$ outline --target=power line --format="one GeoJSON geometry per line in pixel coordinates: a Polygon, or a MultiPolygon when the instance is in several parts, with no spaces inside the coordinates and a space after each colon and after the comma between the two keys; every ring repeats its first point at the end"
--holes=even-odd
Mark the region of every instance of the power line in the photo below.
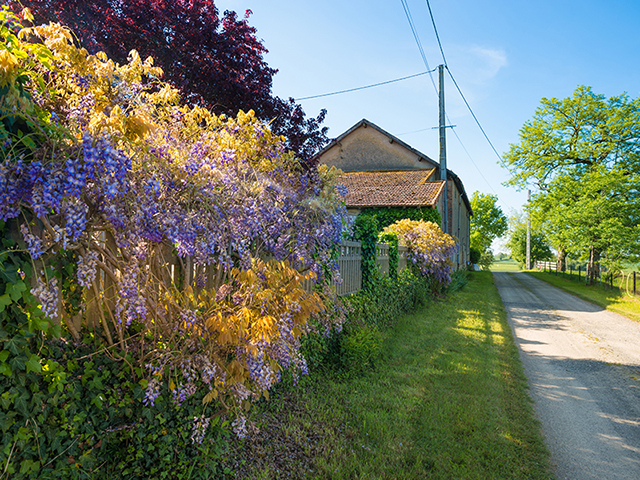
{"type": "MultiPolygon", "coordinates": [[[[430,69],[427,58],[416,30],[414,24],[412,16],[410,9],[406,0],[400,0],[411,29],[412,33],[417,45],[422,58],[423,62],[428,70],[435,71],[430,69]]],[[[432,75],[430,73],[429,75],[436,94],[438,94],[438,90],[432,75]]]]}
{"type": "Polygon", "coordinates": [[[435,130],[439,128],[440,127],[428,127],[430,128],[425,128],[413,131],[397,134],[397,136],[402,136],[417,133],[426,131],[431,130],[435,130]]]}
{"type": "MultiPolygon", "coordinates": [[[[497,197],[500,197],[486,178],[483,174],[481,170],[475,162],[462,141],[455,130],[456,129],[452,129],[455,136],[472,163],[480,175],[489,187],[497,197]]],[[[502,199],[501,200],[505,205],[507,207],[511,210],[514,209],[502,199]]]]}
{"type": "Polygon", "coordinates": [[[448,67],[446,67],[447,71],[449,74],[454,84],[460,95],[470,112],[476,123],[480,129],[489,144],[500,161],[502,161],[502,158],[489,138],[472,109],[465,97],[448,67]]]}
{"type": "Polygon", "coordinates": [[[369,85],[339,91],[317,95],[298,98],[293,99],[296,101],[299,101],[318,98],[335,95],[366,89],[379,86],[393,83],[424,75],[432,73],[436,69],[427,71],[387,81],[369,85]]]}
{"type": "Polygon", "coordinates": [[[436,25],[435,21],[430,4],[429,0],[426,0],[426,2],[429,12],[434,30],[435,34],[441,53],[445,67],[447,63],[441,42],[439,36],[436,25]]]}
{"type": "MultiPolygon", "coordinates": [[[[451,78],[455,86],[484,136],[497,156],[502,162],[502,159],[474,113],[451,72],[447,64],[446,58],[438,32],[435,20],[429,0],[425,0],[427,5],[428,10],[445,67],[451,78]]],[[[455,136],[472,163],[480,175],[497,197],[497,193],[489,182],[484,176],[481,170],[477,165],[457,133],[455,129],[452,129],[455,136]]],[[[404,9],[410,24],[413,33],[424,61],[426,64],[426,58],[417,34],[413,25],[411,14],[406,0],[401,0],[404,9]]],[[[416,133],[422,131],[431,130],[428,128],[408,133],[416,133]]],[[[448,114],[446,114],[447,122],[452,124],[448,114]]],[[[438,93],[432,76],[430,75],[434,87],[438,93]]],[[[505,203],[506,207],[511,207],[505,203]]]]}
{"type": "Polygon", "coordinates": [[[434,30],[435,34],[441,53],[445,67],[461,97],[484,136],[487,141],[500,161],[502,161],[500,154],[499,154],[480,123],[477,117],[473,111],[452,74],[447,64],[446,59],[442,45],[440,40],[435,21],[430,4],[429,0],[425,0],[427,5],[434,30]]]}

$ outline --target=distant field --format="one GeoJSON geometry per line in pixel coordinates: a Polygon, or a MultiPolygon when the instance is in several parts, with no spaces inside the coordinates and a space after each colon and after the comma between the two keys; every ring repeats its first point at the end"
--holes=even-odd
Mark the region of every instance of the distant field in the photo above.
{"type": "Polygon", "coordinates": [[[511,259],[496,261],[491,265],[490,270],[498,272],[516,272],[521,270],[519,264],[515,260],[511,259]]]}

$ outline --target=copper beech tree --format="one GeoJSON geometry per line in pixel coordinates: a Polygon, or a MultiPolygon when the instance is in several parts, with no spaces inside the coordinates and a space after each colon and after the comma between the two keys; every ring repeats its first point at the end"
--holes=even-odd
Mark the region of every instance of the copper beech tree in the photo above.
{"type": "Polygon", "coordinates": [[[163,80],[170,83],[181,91],[184,102],[205,107],[214,113],[235,116],[239,110],[254,110],[258,119],[270,123],[271,132],[285,137],[285,145],[306,163],[327,141],[327,127],[321,127],[327,110],[322,110],[317,117],[306,118],[303,108],[291,99],[285,100],[272,94],[272,80],[277,70],[269,66],[262,56],[268,51],[248,21],[250,9],[241,18],[234,11],[226,11],[221,16],[213,0],[134,0],[122,1],[100,0],[13,0],[8,2],[16,13],[26,6],[32,10],[36,23],[58,22],[68,26],[77,35],[79,43],[92,54],[103,51],[112,59],[121,64],[126,63],[130,50],[136,49],[142,58],[151,56],[164,73],[163,80]]]}

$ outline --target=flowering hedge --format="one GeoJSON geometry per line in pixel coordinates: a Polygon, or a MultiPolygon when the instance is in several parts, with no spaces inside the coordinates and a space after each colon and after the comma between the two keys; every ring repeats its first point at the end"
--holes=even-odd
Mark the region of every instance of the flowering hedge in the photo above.
{"type": "Polygon", "coordinates": [[[457,252],[458,246],[455,238],[443,232],[438,225],[432,222],[402,219],[382,230],[381,235],[396,235],[401,245],[405,245],[408,249],[409,259],[422,275],[433,280],[432,287],[437,291],[450,283],[453,270],[453,264],[451,257],[457,252]]]}
{"type": "MultiPolygon", "coordinates": [[[[312,283],[335,267],[331,254],[341,236],[346,211],[335,186],[337,171],[324,168],[308,171],[284,148],[283,138],[276,136],[249,111],[232,118],[217,116],[204,109],[180,104],[177,90],[159,80],[163,72],[132,50],[127,64],[117,65],[101,52],[93,56],[74,44],[72,33],[58,23],[23,29],[20,19],[3,7],[0,18],[0,219],[6,222],[32,262],[31,293],[38,299],[41,321],[33,328],[42,333],[71,335],[75,341],[91,338],[98,352],[107,351],[143,373],[144,401],[152,406],[165,382],[177,406],[203,387],[205,405],[238,410],[265,392],[278,379],[281,367],[305,371],[305,363],[299,352],[299,336],[308,329],[307,318],[322,307],[322,297],[301,287],[305,281],[312,283]]],[[[192,419],[201,431],[207,427],[207,414],[192,419]]],[[[244,434],[242,415],[235,422],[237,434],[244,434]]],[[[4,366],[13,359],[0,357],[4,366]]]]}

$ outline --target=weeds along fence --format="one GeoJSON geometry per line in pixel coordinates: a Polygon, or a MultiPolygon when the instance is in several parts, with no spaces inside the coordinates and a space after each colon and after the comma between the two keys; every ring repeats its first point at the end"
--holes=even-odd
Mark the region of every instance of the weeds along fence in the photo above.
{"type": "MultiPolygon", "coordinates": [[[[597,282],[604,288],[615,289],[635,295],[638,295],[638,290],[640,287],[640,273],[633,270],[632,272],[608,273],[598,276],[597,282]]],[[[556,262],[542,261],[535,261],[535,268],[542,271],[549,272],[576,281],[586,283],[586,274],[580,265],[576,271],[571,266],[563,271],[559,269],[556,262]]]]}

